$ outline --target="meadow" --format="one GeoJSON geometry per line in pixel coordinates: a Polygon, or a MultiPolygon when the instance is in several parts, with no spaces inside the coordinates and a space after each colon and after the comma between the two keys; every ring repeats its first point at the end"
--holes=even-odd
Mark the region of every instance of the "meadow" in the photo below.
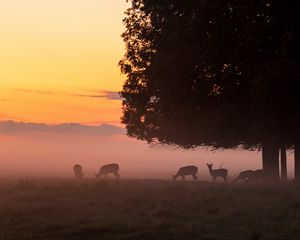
{"type": "Polygon", "coordinates": [[[7,180],[3,179],[0,183],[0,240],[61,240],[70,239],[74,240],[85,239],[91,240],[96,239],[110,240],[114,239],[147,240],[177,240],[192,239],[203,240],[252,239],[285,240],[300,239],[300,192],[299,186],[292,184],[267,185],[263,184],[252,185],[232,184],[214,184],[207,182],[178,181],[174,182],[170,180],[132,180],[128,179],[112,180],[105,180],[85,179],[81,181],[76,181],[72,179],[53,179],[7,180]]]}

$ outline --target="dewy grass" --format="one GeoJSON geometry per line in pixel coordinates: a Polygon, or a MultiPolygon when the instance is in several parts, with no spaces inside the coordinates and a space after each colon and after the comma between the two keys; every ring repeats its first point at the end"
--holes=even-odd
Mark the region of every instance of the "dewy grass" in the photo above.
{"type": "Polygon", "coordinates": [[[300,193],[297,185],[289,184],[275,186],[269,185],[213,184],[206,182],[179,182],[155,180],[93,180],[85,179],[81,181],[59,180],[2,181],[0,187],[0,240],[27,240],[98,239],[128,239],[132,240],[151,239],[173,239],[177,240],[192,239],[221,239],[239,239],[243,240],[252,239],[278,239],[287,240],[300,239],[300,193]]]}

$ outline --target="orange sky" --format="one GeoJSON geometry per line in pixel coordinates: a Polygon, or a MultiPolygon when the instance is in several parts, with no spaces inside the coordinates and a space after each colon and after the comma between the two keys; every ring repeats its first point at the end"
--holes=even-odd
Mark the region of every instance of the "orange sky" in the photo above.
{"type": "Polygon", "coordinates": [[[111,123],[119,125],[121,113],[121,100],[110,99],[117,96],[113,93],[121,90],[123,78],[117,65],[124,52],[124,45],[120,36],[124,29],[122,23],[123,13],[129,5],[123,0],[42,0],[10,0],[0,2],[0,120],[8,119],[50,123],[72,122],[93,123],[111,123]]]}

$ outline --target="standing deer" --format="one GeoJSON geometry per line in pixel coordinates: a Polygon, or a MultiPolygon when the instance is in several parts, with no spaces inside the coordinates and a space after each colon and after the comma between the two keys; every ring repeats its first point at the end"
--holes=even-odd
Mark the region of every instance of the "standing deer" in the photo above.
{"type": "Polygon", "coordinates": [[[190,175],[192,176],[194,180],[197,180],[198,179],[196,175],[198,171],[198,168],[195,166],[183,166],[185,167],[181,167],[176,174],[176,175],[171,176],[173,177],[173,181],[174,180],[178,179],[176,178],[180,176],[182,177],[182,180],[185,180],[185,176],[190,175]]]}
{"type": "Polygon", "coordinates": [[[209,172],[212,177],[212,181],[215,182],[216,182],[217,177],[222,177],[227,184],[228,181],[227,180],[228,170],[223,168],[216,169],[212,169],[213,164],[207,164],[209,171],[209,172]]]}
{"type": "Polygon", "coordinates": [[[237,178],[236,177],[233,181],[233,183],[239,181],[239,180],[243,183],[247,183],[253,173],[253,171],[251,170],[247,170],[240,172],[240,173],[237,178]]]}
{"type": "Polygon", "coordinates": [[[104,175],[106,178],[109,173],[110,173],[114,174],[116,178],[119,178],[120,177],[118,172],[119,170],[119,165],[114,163],[112,164],[103,165],[100,169],[99,172],[95,175],[97,179],[98,178],[104,175]]]}
{"type": "Polygon", "coordinates": [[[81,165],[77,164],[76,163],[73,167],[73,171],[76,179],[80,179],[82,178],[84,174],[83,174],[81,165]]]}

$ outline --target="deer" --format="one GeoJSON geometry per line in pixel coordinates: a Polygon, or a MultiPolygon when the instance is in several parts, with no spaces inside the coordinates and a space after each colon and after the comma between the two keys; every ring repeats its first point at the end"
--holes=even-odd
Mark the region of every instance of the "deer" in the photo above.
{"type": "Polygon", "coordinates": [[[215,182],[216,182],[217,177],[222,177],[226,183],[228,182],[227,179],[228,174],[228,170],[223,168],[216,169],[212,169],[213,164],[207,164],[209,171],[209,172],[212,177],[212,181],[215,182]]]}
{"type": "Polygon", "coordinates": [[[76,179],[81,179],[83,176],[84,175],[82,171],[82,166],[78,164],[75,164],[73,167],[73,171],[76,179]]]}
{"type": "Polygon", "coordinates": [[[247,170],[240,172],[240,174],[233,180],[233,184],[234,183],[238,181],[241,181],[243,183],[247,183],[247,182],[253,173],[253,170],[247,170]]]}
{"type": "Polygon", "coordinates": [[[247,183],[252,182],[258,182],[260,180],[265,181],[266,177],[267,177],[266,173],[263,169],[260,169],[256,170],[252,171],[252,172],[247,180],[247,183]]]}
{"type": "Polygon", "coordinates": [[[111,164],[103,165],[100,169],[96,175],[95,173],[96,178],[98,178],[104,175],[105,177],[106,179],[107,177],[107,175],[111,173],[114,174],[115,178],[119,178],[120,176],[118,172],[119,172],[119,165],[115,163],[113,163],[111,164]]]}
{"type": "Polygon", "coordinates": [[[172,176],[174,181],[178,178],[176,177],[182,177],[182,180],[185,180],[185,176],[190,175],[192,176],[194,180],[197,180],[198,179],[196,175],[198,171],[198,168],[195,166],[183,166],[185,167],[181,167],[176,174],[172,176]]]}

